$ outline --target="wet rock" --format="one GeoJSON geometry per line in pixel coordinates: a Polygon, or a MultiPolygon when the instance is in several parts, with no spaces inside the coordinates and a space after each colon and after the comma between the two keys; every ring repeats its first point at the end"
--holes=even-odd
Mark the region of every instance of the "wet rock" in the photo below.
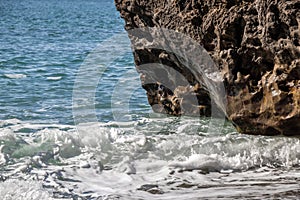
{"type": "Polygon", "coordinates": [[[139,188],[137,190],[145,191],[150,193],[153,194],[164,194],[164,192],[160,189],[159,189],[158,185],[150,184],[146,184],[144,185],[143,185],[139,188]]]}
{"type": "Polygon", "coordinates": [[[146,191],[152,194],[164,194],[164,193],[161,189],[157,188],[153,188],[146,191]]]}
{"type": "Polygon", "coordinates": [[[144,185],[143,185],[139,188],[137,189],[140,190],[146,191],[153,188],[158,188],[158,185],[152,184],[146,184],[144,185]]]}
{"type": "MultiPolygon", "coordinates": [[[[239,1],[233,0],[209,1],[193,0],[189,1],[177,0],[115,0],[116,7],[125,21],[125,29],[130,30],[134,28],[149,27],[162,27],[186,34],[203,46],[208,52],[218,66],[223,78],[223,82],[225,86],[227,103],[226,108],[226,116],[236,127],[241,133],[271,135],[300,135],[300,16],[300,0],[243,0],[239,1]]],[[[147,92],[148,100],[154,111],[175,115],[190,114],[194,113],[209,116],[214,104],[211,100],[209,91],[200,83],[196,81],[188,66],[184,65],[174,53],[153,49],[141,48],[133,53],[137,69],[141,74],[142,85],[147,92]],[[190,87],[180,83],[173,75],[166,70],[166,65],[178,71],[189,83],[190,87]],[[146,63],[158,63],[157,68],[152,70],[153,73],[143,71],[141,66],[146,63]],[[147,80],[162,76],[170,87],[159,82],[147,85],[147,80]],[[197,99],[196,103],[188,101],[189,95],[195,95],[197,99]]],[[[151,44],[151,37],[146,35],[140,39],[151,44]]],[[[178,46],[179,49],[185,46],[178,46]]]]}
{"type": "Polygon", "coordinates": [[[6,181],[7,178],[4,176],[0,175],[0,182],[2,182],[6,181]]]}
{"type": "Polygon", "coordinates": [[[191,188],[197,186],[194,184],[187,183],[184,183],[180,184],[176,187],[181,188],[191,188]]]}

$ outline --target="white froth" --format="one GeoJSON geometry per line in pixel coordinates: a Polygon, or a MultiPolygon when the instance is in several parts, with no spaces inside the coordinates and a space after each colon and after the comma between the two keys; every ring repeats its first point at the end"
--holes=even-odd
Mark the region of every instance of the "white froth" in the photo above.
{"type": "Polygon", "coordinates": [[[42,188],[42,184],[41,182],[33,181],[28,181],[16,180],[12,179],[4,182],[0,183],[0,196],[2,200],[23,200],[27,199],[36,200],[46,199],[49,200],[54,199],[50,196],[52,195],[44,189],[42,188]]]}
{"type": "MultiPolygon", "coordinates": [[[[60,125],[33,124],[16,120],[1,121],[0,136],[0,162],[6,169],[2,175],[6,178],[19,178],[26,181],[32,177],[37,177],[41,184],[62,194],[78,195],[82,197],[91,198],[104,197],[108,199],[118,197],[126,199],[133,196],[142,199],[165,199],[192,197],[214,198],[219,195],[227,197],[250,194],[245,190],[258,191],[258,196],[270,193],[276,194],[276,190],[271,187],[261,191],[259,184],[268,185],[272,183],[276,189],[284,192],[296,187],[291,177],[296,173],[300,163],[300,140],[295,138],[270,137],[241,135],[236,133],[218,134],[211,136],[203,134],[194,127],[200,122],[191,120],[175,122],[170,119],[142,119],[135,122],[126,122],[95,123],[83,124],[79,127],[84,131],[77,132],[74,126],[60,125]],[[22,133],[23,128],[32,129],[33,133],[22,133]],[[232,192],[231,194],[224,194],[225,189],[232,192]],[[278,179],[278,174],[284,179],[278,179]],[[161,194],[151,194],[156,192],[161,194]]],[[[37,184],[31,191],[39,191],[37,184]]],[[[6,180],[4,183],[9,184],[6,180]]]]}
{"type": "Polygon", "coordinates": [[[4,74],[5,77],[12,79],[20,79],[25,78],[28,76],[24,74],[4,74]]]}
{"type": "Polygon", "coordinates": [[[60,80],[63,78],[59,76],[57,77],[48,77],[45,79],[55,81],[60,80]]]}

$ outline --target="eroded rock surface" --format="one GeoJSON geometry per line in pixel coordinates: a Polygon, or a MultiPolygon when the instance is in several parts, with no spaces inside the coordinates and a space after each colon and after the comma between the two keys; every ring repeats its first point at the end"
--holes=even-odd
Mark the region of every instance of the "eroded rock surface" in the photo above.
{"type": "MultiPolygon", "coordinates": [[[[208,52],[220,69],[225,87],[227,103],[226,108],[226,115],[234,124],[240,132],[250,134],[279,135],[300,135],[300,4],[300,0],[156,0],[115,0],[115,4],[126,24],[124,29],[129,30],[144,27],[162,27],[186,34],[203,46],[208,52]]],[[[212,103],[209,93],[202,84],[196,81],[194,76],[190,72],[187,66],[183,65],[173,53],[145,48],[134,51],[134,56],[137,69],[140,73],[143,86],[147,92],[149,102],[155,111],[164,112],[175,115],[190,114],[196,113],[209,116],[211,112],[212,103]],[[173,81],[170,87],[166,87],[159,81],[152,84],[145,84],[145,80],[151,76],[158,76],[143,71],[138,67],[146,63],[161,63],[161,70],[154,70],[160,74],[166,73],[164,69],[166,65],[180,72],[190,85],[180,84],[180,81],[173,81]],[[194,94],[197,98],[197,102],[185,102],[185,97],[194,94]]],[[[151,38],[143,37],[150,42],[151,38]]]]}

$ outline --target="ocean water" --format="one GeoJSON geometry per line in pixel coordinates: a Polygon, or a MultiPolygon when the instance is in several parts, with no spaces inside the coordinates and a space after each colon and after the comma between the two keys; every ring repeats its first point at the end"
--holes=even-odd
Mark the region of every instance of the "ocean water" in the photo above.
{"type": "Polygon", "coordinates": [[[0,199],[155,199],[298,199],[300,195],[300,138],[254,136],[238,134],[230,123],[225,123],[221,132],[207,133],[211,118],[173,117],[153,113],[147,102],[145,92],[140,85],[139,75],[135,71],[132,54],[120,47],[131,47],[128,38],[124,37],[124,23],[115,8],[112,0],[74,0],[48,1],[34,0],[8,1],[0,0],[0,199]],[[82,68],[95,65],[84,79],[79,76],[82,68]],[[96,96],[87,102],[81,102],[80,94],[96,96]],[[94,63],[90,63],[92,55],[98,55],[94,63]],[[90,116],[95,115],[96,119],[90,116]]]}

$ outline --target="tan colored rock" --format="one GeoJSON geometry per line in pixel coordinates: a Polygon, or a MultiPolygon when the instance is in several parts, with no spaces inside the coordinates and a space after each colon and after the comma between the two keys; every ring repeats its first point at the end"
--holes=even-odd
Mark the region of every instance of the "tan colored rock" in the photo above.
{"type": "MultiPolygon", "coordinates": [[[[240,132],[250,134],[277,135],[300,135],[300,0],[115,0],[116,7],[125,21],[125,30],[141,27],[163,27],[187,34],[206,49],[219,67],[223,75],[227,98],[227,115],[240,132]]],[[[192,88],[183,88],[187,86],[173,83],[174,88],[166,88],[163,92],[166,98],[160,98],[159,89],[159,83],[150,85],[143,85],[147,92],[150,105],[158,109],[153,110],[176,115],[184,114],[187,107],[183,104],[190,105],[188,113],[199,113],[203,115],[210,115],[211,103],[209,94],[201,84],[197,83],[186,66],[182,66],[175,56],[166,52],[142,49],[134,52],[135,62],[139,71],[139,66],[145,63],[155,62],[170,66],[180,71],[183,76],[191,83],[192,88]],[[191,93],[197,93],[198,106],[185,101],[185,97],[191,93]]],[[[142,83],[150,75],[141,73],[142,83]]]]}

